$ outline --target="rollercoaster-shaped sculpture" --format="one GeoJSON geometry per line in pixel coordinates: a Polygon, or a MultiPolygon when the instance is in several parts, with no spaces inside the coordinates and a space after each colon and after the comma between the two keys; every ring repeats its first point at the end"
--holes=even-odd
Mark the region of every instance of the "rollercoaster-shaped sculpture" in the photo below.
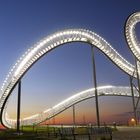
{"type": "MultiPolygon", "coordinates": [[[[97,34],[91,31],[86,30],[82,29],[68,29],[70,30],[66,30],[55,33],[49,36],[48,36],[35,44],[34,46],[27,50],[15,64],[10,71],[3,83],[1,89],[2,94],[0,100],[0,113],[1,123],[5,126],[9,128],[14,128],[16,124],[16,121],[9,118],[6,112],[7,102],[10,95],[17,84],[25,74],[32,66],[35,63],[43,56],[45,55],[52,50],[61,45],[72,42],[84,42],[89,44],[93,47],[97,48],[102,52],[115,64],[123,71],[129,75],[138,78],[135,68],[135,67],[122,57],[109,43],[97,34]]],[[[47,110],[40,114],[36,114],[36,115],[25,118],[21,121],[21,124],[25,124],[28,125],[30,124],[42,122],[43,120],[48,119],[58,114],[64,110],[80,101],[94,96],[94,89],[90,89],[86,91],[84,91],[75,95],[55,106],[51,109],[47,110]]],[[[126,23],[125,33],[127,42],[132,52],[139,61],[140,59],[140,50],[139,43],[136,37],[135,31],[135,27],[138,22],[140,21],[140,12],[139,12],[132,14],[128,19],[126,23]]],[[[131,96],[130,90],[128,87],[124,88],[116,87],[99,87],[98,89],[99,95],[120,95],[131,96]]],[[[137,97],[139,96],[135,91],[135,96],[137,97]]],[[[138,72],[139,74],[139,69],[138,72]]]]}

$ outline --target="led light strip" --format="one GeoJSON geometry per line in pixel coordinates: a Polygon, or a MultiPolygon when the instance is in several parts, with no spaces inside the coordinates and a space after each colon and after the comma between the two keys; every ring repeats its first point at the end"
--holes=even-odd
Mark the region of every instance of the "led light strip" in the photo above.
{"type": "MultiPolygon", "coordinates": [[[[75,94],[72,96],[68,98],[56,105],[51,108],[48,109],[39,114],[36,114],[25,118],[21,120],[21,125],[30,125],[35,124],[33,125],[40,123],[45,120],[47,120],[57,115],[63,111],[67,109],[73,105],[79,102],[87,99],[92,98],[95,96],[94,91],[95,91],[94,88],[91,88],[75,94]]],[[[107,86],[100,86],[102,87],[98,87],[98,95],[101,96],[121,96],[130,97],[132,96],[131,91],[129,87],[125,87],[107,86]]],[[[14,128],[16,125],[16,120],[9,118],[7,113],[6,115],[6,122],[10,128],[14,128]]],[[[135,97],[139,97],[139,95],[137,91],[135,89],[134,93],[135,97]]]]}
{"type": "MultiPolygon", "coordinates": [[[[120,55],[107,41],[97,34],[88,30],[80,29],[68,29],[70,30],[66,30],[55,33],[49,36],[48,36],[35,44],[34,46],[29,49],[19,58],[6,77],[2,85],[1,90],[2,94],[0,100],[0,112],[1,122],[4,126],[9,127],[13,127],[8,125],[6,118],[6,113],[4,113],[6,109],[6,103],[12,91],[18,82],[24,75],[32,66],[35,62],[39,60],[43,55],[48,53],[49,52],[53,49],[61,45],[72,42],[84,42],[94,46],[99,49],[115,64],[122,70],[129,75],[133,75],[137,78],[135,70],[135,66],[131,64],[120,55]]],[[[134,30],[137,23],[139,22],[140,18],[140,13],[138,12],[139,13],[135,13],[128,18],[126,25],[126,38],[129,46],[133,53],[137,58],[139,61],[140,59],[140,51],[139,44],[136,38],[136,36],[134,30]]]]}

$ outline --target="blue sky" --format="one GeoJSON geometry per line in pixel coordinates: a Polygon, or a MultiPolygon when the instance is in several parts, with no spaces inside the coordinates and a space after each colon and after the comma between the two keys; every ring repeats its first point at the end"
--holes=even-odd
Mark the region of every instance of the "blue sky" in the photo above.
{"type": "MultiPolygon", "coordinates": [[[[133,62],[133,58],[127,45],[125,40],[124,31],[125,22],[128,16],[134,12],[139,11],[140,7],[140,0],[116,0],[118,1],[110,0],[105,1],[101,0],[36,0],[0,0],[0,43],[1,41],[0,50],[0,81],[1,85],[11,67],[22,54],[31,46],[46,36],[60,30],[71,28],[84,28],[95,32],[105,39],[122,55],[131,62],[133,62]]],[[[32,67],[22,80],[22,114],[26,116],[32,114],[50,107],[70,96],[76,92],[93,87],[91,54],[91,49],[89,45],[81,43],[72,43],[67,45],[64,45],[54,50],[45,56],[32,67]]],[[[129,85],[128,76],[111,63],[102,53],[97,50],[96,51],[97,77],[98,85],[118,85],[127,86],[129,85]]],[[[10,102],[9,111],[14,117],[15,113],[16,95],[16,89],[10,102]]],[[[125,105],[124,111],[131,111],[131,102],[128,107],[127,103],[129,99],[124,98],[123,101],[125,105]]],[[[122,104],[122,99],[119,98],[115,99],[111,97],[108,100],[112,106],[114,101],[122,104]]],[[[137,27],[137,34],[139,37],[139,24],[137,27]]],[[[105,98],[101,101],[101,105],[105,102],[105,98]]],[[[121,113],[118,110],[117,113],[121,113]]]]}

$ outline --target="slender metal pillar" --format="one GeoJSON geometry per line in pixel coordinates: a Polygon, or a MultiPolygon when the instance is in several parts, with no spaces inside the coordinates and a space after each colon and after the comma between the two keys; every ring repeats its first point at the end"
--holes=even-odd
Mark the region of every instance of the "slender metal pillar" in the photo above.
{"type": "Polygon", "coordinates": [[[137,76],[137,80],[139,92],[140,95],[140,78],[139,80],[140,76],[139,78],[138,68],[137,61],[135,57],[135,59],[136,71],[137,76]]]}
{"type": "Polygon", "coordinates": [[[55,125],[55,117],[53,117],[53,125],[55,125]]]}
{"type": "MultiPolygon", "coordinates": [[[[138,71],[137,58],[135,58],[136,71],[137,77],[137,81],[139,96],[140,94],[140,76],[138,71]]],[[[137,112],[137,108],[139,103],[140,97],[139,97],[137,101],[137,103],[135,107],[136,117],[136,125],[138,123],[137,112]]]]}
{"type": "Polygon", "coordinates": [[[71,106],[73,107],[73,125],[75,128],[76,123],[75,116],[75,105],[71,106]]]}
{"type": "Polygon", "coordinates": [[[20,112],[21,98],[21,81],[19,81],[18,86],[18,95],[17,108],[17,133],[20,133],[20,112]]]}
{"type": "MultiPolygon", "coordinates": [[[[139,96],[140,94],[140,78],[138,70],[137,59],[135,58],[136,71],[137,75],[137,80],[138,86],[139,96]]],[[[139,100],[138,101],[139,103],[139,100]]],[[[136,108],[137,110],[137,107],[136,108]]]]}
{"type": "Polygon", "coordinates": [[[98,98],[97,84],[96,75],[96,68],[95,61],[94,52],[94,48],[95,47],[91,46],[92,52],[92,56],[93,70],[93,76],[94,84],[95,92],[95,96],[96,110],[97,122],[97,126],[100,127],[100,122],[99,111],[98,98]]]}
{"type": "Polygon", "coordinates": [[[135,104],[135,100],[133,88],[132,78],[133,77],[129,76],[130,78],[130,84],[132,96],[133,108],[134,113],[134,117],[136,121],[136,125],[137,123],[137,116],[135,104]]]}
{"type": "MultiPolygon", "coordinates": [[[[137,59],[135,57],[135,62],[136,68],[137,80],[138,90],[139,96],[140,94],[140,78],[138,70],[137,59]]],[[[139,103],[140,97],[139,97],[137,101],[136,108],[137,111],[137,107],[139,103]]]]}

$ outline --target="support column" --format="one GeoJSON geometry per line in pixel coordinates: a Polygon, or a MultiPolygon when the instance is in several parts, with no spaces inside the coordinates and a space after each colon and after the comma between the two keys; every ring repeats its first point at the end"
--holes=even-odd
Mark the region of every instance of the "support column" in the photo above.
{"type": "MultiPolygon", "coordinates": [[[[140,96],[140,76],[138,70],[138,66],[137,61],[138,61],[136,57],[135,59],[135,63],[136,69],[137,78],[138,92],[140,96]]],[[[137,107],[139,103],[140,97],[139,97],[137,101],[137,103],[135,107],[135,110],[136,114],[135,112],[136,116],[136,125],[138,123],[137,112],[137,107]]]]}
{"type": "Polygon", "coordinates": [[[17,133],[20,133],[20,112],[21,98],[21,81],[19,81],[18,86],[18,95],[17,108],[17,133]]]}
{"type": "Polygon", "coordinates": [[[137,59],[135,58],[136,71],[137,76],[137,80],[139,93],[140,95],[140,80],[139,77],[140,79],[138,71],[137,59]]]}
{"type": "Polygon", "coordinates": [[[73,107],[73,125],[75,128],[76,123],[75,118],[75,105],[71,106],[73,107]]]}
{"type": "Polygon", "coordinates": [[[132,96],[132,98],[133,105],[134,117],[137,125],[137,116],[135,104],[135,99],[134,94],[132,81],[132,77],[130,75],[130,84],[132,96]]]}
{"type": "Polygon", "coordinates": [[[53,118],[53,125],[55,125],[55,115],[53,118]]]}
{"type": "Polygon", "coordinates": [[[95,96],[96,110],[97,122],[97,126],[100,127],[100,122],[99,111],[98,98],[97,84],[96,75],[96,67],[94,53],[94,48],[95,47],[91,46],[92,52],[92,57],[93,71],[93,76],[94,84],[95,92],[95,96]]]}

